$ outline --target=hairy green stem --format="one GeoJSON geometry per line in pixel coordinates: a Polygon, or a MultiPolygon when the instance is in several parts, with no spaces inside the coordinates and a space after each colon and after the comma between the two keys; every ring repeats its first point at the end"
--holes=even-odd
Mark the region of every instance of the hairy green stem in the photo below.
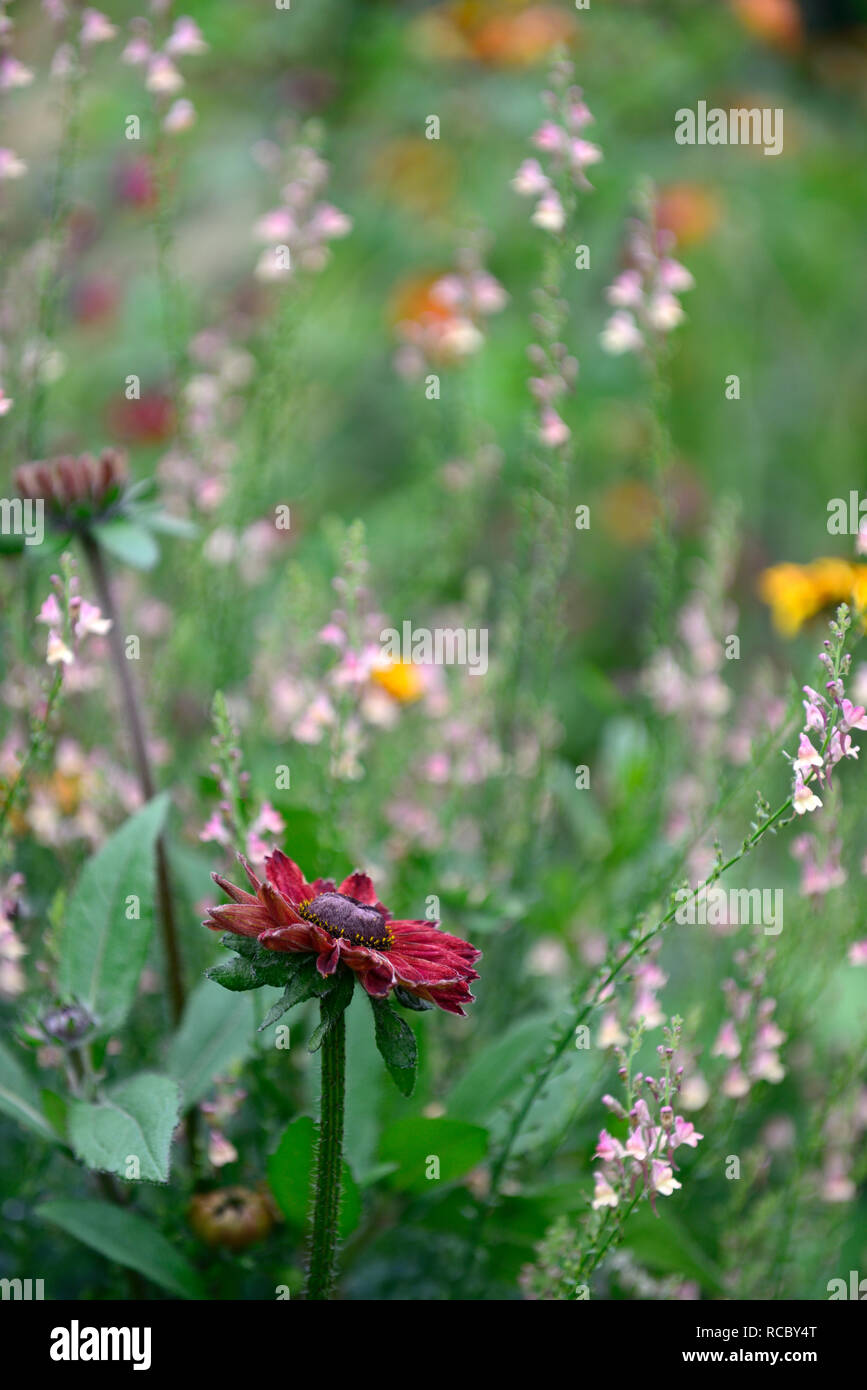
{"type": "MultiPolygon", "coordinates": [[[[335,1282],[342,1167],[345,1084],[345,1017],[342,1012],[326,1034],[321,1049],[321,1090],[319,1139],[310,1256],[305,1295],[307,1300],[327,1300],[333,1297],[335,1282]]],[[[325,1022],[324,1001],[320,1006],[322,1021],[325,1022]]]]}

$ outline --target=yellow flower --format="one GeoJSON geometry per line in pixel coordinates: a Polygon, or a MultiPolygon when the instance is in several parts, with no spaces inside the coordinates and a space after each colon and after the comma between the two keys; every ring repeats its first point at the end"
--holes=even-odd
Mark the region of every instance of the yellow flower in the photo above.
{"type": "Polygon", "coordinates": [[[419,667],[413,663],[397,661],[386,666],[374,668],[371,678],[399,703],[407,704],[418,700],[424,692],[425,686],[424,679],[419,667]]]}
{"type": "Polygon", "coordinates": [[[834,557],[823,557],[803,565],[788,563],[772,566],[759,576],[759,596],[769,605],[775,627],[785,636],[794,636],[807,620],[825,608],[844,602],[851,603],[858,611],[867,608],[867,566],[854,564],[846,560],[834,557]]]}

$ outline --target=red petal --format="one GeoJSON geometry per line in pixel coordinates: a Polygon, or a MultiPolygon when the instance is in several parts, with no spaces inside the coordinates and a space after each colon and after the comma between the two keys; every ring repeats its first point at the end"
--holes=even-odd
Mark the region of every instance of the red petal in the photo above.
{"type": "Polygon", "coordinates": [[[275,850],[272,854],[266,857],[265,861],[267,877],[271,884],[292,903],[296,904],[307,900],[316,894],[306,882],[302,872],[298,865],[280,850],[275,850]]]}
{"type": "Polygon", "coordinates": [[[358,902],[368,905],[375,905],[377,897],[372,880],[366,873],[356,871],[342,882],[337,891],[341,894],[355,898],[358,902]]]}
{"type": "Polygon", "coordinates": [[[237,887],[217,873],[212,873],[211,877],[219,886],[226,895],[233,899],[234,903],[243,903],[254,904],[257,900],[255,896],[237,887]]]}
{"type": "Polygon", "coordinates": [[[340,962],[342,941],[338,938],[334,943],[330,950],[322,952],[317,958],[317,970],[321,975],[326,976],[333,974],[337,968],[340,962]]]}
{"type": "Polygon", "coordinates": [[[316,943],[312,936],[309,924],[304,923],[300,925],[280,926],[271,926],[261,933],[259,940],[267,949],[279,952],[311,952],[317,949],[316,943]]]}
{"type": "Polygon", "coordinates": [[[209,909],[209,919],[207,925],[213,930],[227,931],[247,937],[255,937],[272,925],[269,915],[259,906],[249,906],[245,904],[217,906],[209,909]]]}

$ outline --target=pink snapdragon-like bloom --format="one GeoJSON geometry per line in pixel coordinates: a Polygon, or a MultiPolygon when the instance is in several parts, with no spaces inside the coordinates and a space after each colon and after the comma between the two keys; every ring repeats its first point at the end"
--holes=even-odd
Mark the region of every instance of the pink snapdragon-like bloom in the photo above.
{"type": "Polygon", "coordinates": [[[23,64],[8,51],[2,51],[0,55],[0,90],[12,90],[30,85],[34,79],[33,71],[23,64]]]}
{"type": "Polygon", "coordinates": [[[685,1120],[680,1116],[674,1116],[674,1127],[669,1138],[669,1149],[675,1149],[681,1145],[685,1145],[691,1148],[696,1148],[699,1141],[703,1139],[704,1135],[696,1131],[694,1124],[685,1120]]]}
{"type": "Polygon", "coordinates": [[[166,52],[172,57],[202,54],[208,50],[208,46],[196,22],[187,15],[176,20],[173,29],[164,46],[166,52]]]}
{"type": "Polygon", "coordinates": [[[856,966],[867,966],[867,937],[851,944],[848,950],[847,956],[850,964],[856,966]]]}
{"type": "Polygon", "coordinates": [[[793,807],[797,815],[803,815],[819,808],[823,805],[822,801],[811,788],[805,784],[802,774],[798,772],[795,781],[793,792],[793,807]]]}
{"type": "Polygon", "coordinates": [[[550,181],[538,160],[531,158],[524,161],[520,166],[511,182],[512,188],[523,196],[538,196],[547,191],[550,186],[550,181]]]}
{"type": "Polygon", "coordinates": [[[24,880],[20,873],[15,873],[0,885],[0,998],[14,999],[26,990],[26,980],[21,962],[27,952],[15,930],[14,924],[19,910],[24,880]]]}
{"type": "Polygon", "coordinates": [[[571,436],[571,430],[552,407],[545,406],[542,411],[539,433],[541,441],[549,448],[559,447],[566,443],[571,436]]]}
{"type": "Polygon", "coordinates": [[[855,729],[862,731],[867,731],[867,712],[863,706],[854,704],[844,696],[841,700],[842,719],[840,727],[843,732],[855,729]]]}
{"type": "Polygon", "coordinates": [[[163,128],[167,133],[174,134],[183,132],[192,127],[196,120],[196,111],[192,102],[185,98],[179,98],[170,107],[163,120],[163,128]]]}
{"type": "Polygon", "coordinates": [[[812,745],[807,733],[801,733],[799,744],[798,755],[793,761],[793,767],[802,774],[812,768],[821,768],[823,764],[823,758],[812,745]]]}
{"type": "Polygon", "coordinates": [[[566,63],[556,63],[551,76],[551,89],[543,94],[551,114],[530,138],[543,159],[528,159],[522,163],[512,181],[512,188],[522,196],[539,198],[531,219],[533,224],[556,235],[565,228],[567,213],[556,187],[587,190],[591,188],[584,171],[604,158],[601,149],[580,134],[593,118],[577,87],[569,85],[573,65],[566,63]]]}
{"type": "Polygon", "coordinates": [[[711,1056],[720,1056],[732,1059],[737,1058],[741,1052],[741,1044],[734,1023],[730,1020],[726,1020],[721,1027],[711,1050],[711,1056]]]}
{"type": "Polygon", "coordinates": [[[607,1162],[624,1157],[625,1151],[622,1144],[611,1136],[604,1128],[600,1133],[594,1157],[598,1157],[607,1162]]]}
{"type": "Polygon", "coordinates": [[[595,1211],[606,1207],[615,1208],[620,1201],[617,1194],[603,1174],[597,1171],[594,1175],[595,1190],[591,1205],[595,1211]]]}
{"type": "Polygon", "coordinates": [[[145,85],[146,89],[154,95],[161,96],[172,95],[178,92],[184,85],[184,80],[180,72],[167,54],[158,51],[151,58],[148,64],[145,85]]]}
{"type": "Polygon", "coordinates": [[[600,342],[605,351],[611,355],[620,355],[641,349],[644,344],[644,337],[632,314],[624,310],[619,310],[608,319],[600,338],[600,342]]]}
{"type": "Polygon", "coordinates": [[[317,200],[327,181],[329,166],[308,146],[297,146],[289,151],[288,180],[282,191],[283,204],[257,221],[254,230],[255,238],[271,244],[261,254],[254,272],[259,280],[280,282],[292,280],[299,271],[318,273],[327,265],[330,255],[327,243],[348,236],[352,229],[352,219],[331,204],[317,200]]]}
{"type": "Polygon", "coordinates": [[[629,223],[625,258],[628,266],[618,274],[606,292],[606,299],[616,309],[602,332],[600,340],[604,350],[612,355],[641,351],[669,333],[683,321],[685,314],[677,296],[693,288],[695,283],[691,273],[668,254],[672,239],[670,234],[658,231],[653,223],[655,214],[651,207],[645,220],[634,219],[629,223]]]}
{"type": "Polygon", "coordinates": [[[105,14],[93,8],[85,8],[82,14],[80,37],[81,44],[86,47],[109,41],[117,35],[118,30],[105,14]]]}
{"type": "Polygon", "coordinates": [[[672,1168],[666,1163],[655,1159],[652,1163],[652,1173],[651,1182],[653,1192],[666,1196],[672,1195],[675,1190],[681,1188],[682,1184],[675,1179],[672,1168]]]}
{"type": "Polygon", "coordinates": [[[13,150],[6,148],[0,148],[0,181],[15,179],[23,176],[27,170],[27,164],[17,156],[13,150]]]}
{"type": "Polygon", "coordinates": [[[111,620],[104,618],[99,607],[82,598],[77,591],[77,578],[73,575],[69,581],[68,608],[66,614],[61,606],[60,596],[63,592],[63,583],[58,575],[51,578],[54,588],[43,603],[35,620],[49,627],[46,656],[46,664],[70,666],[74,663],[79,643],[88,635],[103,636],[111,629],[111,620]],[[62,629],[65,625],[69,630],[65,635],[62,629]]]}

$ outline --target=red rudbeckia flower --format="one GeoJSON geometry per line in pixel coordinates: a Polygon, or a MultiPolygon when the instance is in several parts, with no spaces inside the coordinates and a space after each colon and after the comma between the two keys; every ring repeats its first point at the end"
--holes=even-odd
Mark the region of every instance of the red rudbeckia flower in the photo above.
{"type": "Polygon", "coordinates": [[[372,881],[366,873],[354,872],[337,887],[332,881],[318,878],[308,885],[298,865],[278,850],[266,858],[266,880],[261,883],[245,860],[239,855],[254,892],[244,891],[217,874],[211,875],[233,903],[209,909],[208,927],[252,938],[271,951],[315,954],[318,972],[325,977],[333,974],[341,963],[350,968],[372,998],[384,998],[394,988],[453,1013],[464,1015],[463,1005],[474,1000],[468,984],[479,976],[473,965],[482,953],[465,941],[441,931],[435,922],[424,920],[394,920],[386,907],[378,901],[372,881]]]}

